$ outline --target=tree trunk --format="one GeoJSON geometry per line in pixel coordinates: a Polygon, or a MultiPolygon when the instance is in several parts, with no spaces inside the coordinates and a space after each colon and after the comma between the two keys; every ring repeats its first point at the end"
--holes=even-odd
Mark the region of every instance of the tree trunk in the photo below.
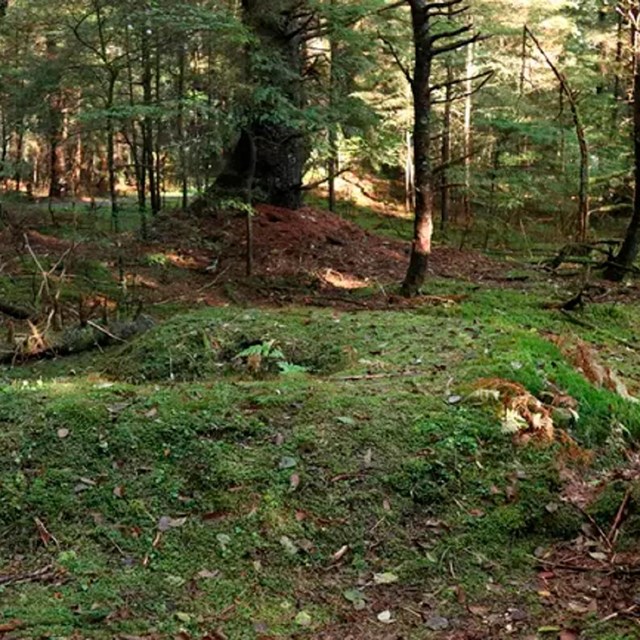
{"type": "Polygon", "coordinates": [[[451,102],[452,94],[451,82],[454,80],[451,60],[447,57],[446,66],[446,79],[447,83],[444,108],[441,153],[441,164],[442,168],[440,178],[440,197],[441,219],[441,229],[446,231],[450,216],[450,197],[448,179],[448,168],[451,158],[451,126],[452,106],[451,102]]]}
{"type": "MultiPolygon", "coordinates": [[[[47,106],[48,116],[49,167],[49,198],[60,198],[63,194],[64,157],[62,145],[63,113],[62,96],[57,85],[49,97],[47,106]]],[[[55,65],[57,57],[57,44],[50,36],[46,42],[47,58],[55,65]]]]}
{"type": "Polygon", "coordinates": [[[473,212],[471,198],[471,177],[472,155],[472,126],[473,104],[473,91],[472,78],[474,74],[474,52],[475,48],[472,43],[467,49],[466,72],[467,79],[466,86],[466,93],[464,123],[464,176],[465,188],[463,202],[464,220],[464,224],[467,229],[471,229],[473,218],[473,212]]]}
{"type": "Polygon", "coordinates": [[[632,217],[622,246],[617,256],[606,266],[604,277],[613,281],[621,281],[632,268],[640,250],[640,106],[640,35],[637,29],[637,22],[639,18],[640,10],[635,6],[632,13],[632,23],[634,27],[634,40],[633,44],[634,58],[633,114],[634,128],[634,151],[635,185],[632,217]]]}
{"type": "Polygon", "coordinates": [[[589,151],[584,127],[575,94],[571,89],[564,74],[558,70],[545,51],[539,41],[530,29],[525,26],[526,31],[533,42],[558,80],[560,87],[567,99],[572,115],[580,152],[580,172],[579,181],[577,226],[578,236],[581,241],[585,241],[588,233],[590,208],[589,199],[589,180],[590,164],[589,151]]]}
{"type": "Polygon", "coordinates": [[[106,105],[107,112],[107,163],[108,171],[109,191],[111,207],[112,228],[115,233],[120,233],[118,204],[117,197],[117,179],[115,155],[115,141],[114,124],[112,111],[114,104],[115,88],[117,77],[115,72],[110,71],[106,105]]]}
{"type": "Polygon", "coordinates": [[[181,41],[178,45],[178,73],[177,86],[178,102],[177,131],[179,148],[181,194],[182,198],[181,205],[183,210],[186,210],[188,205],[188,191],[189,179],[187,161],[186,139],[185,132],[185,83],[187,56],[186,53],[186,43],[181,41]]]}
{"type": "MultiPolygon", "coordinates": [[[[258,106],[251,114],[254,119],[248,128],[256,149],[256,159],[253,192],[256,199],[291,209],[298,209],[302,204],[302,188],[304,169],[309,151],[305,132],[288,123],[283,123],[273,118],[273,107],[267,104],[258,106]]],[[[296,13],[296,2],[288,0],[281,4],[276,16],[273,8],[265,8],[264,2],[257,0],[242,0],[245,22],[255,33],[259,41],[260,57],[267,55],[279,62],[269,69],[271,75],[266,80],[289,104],[292,109],[301,109],[304,104],[303,79],[304,58],[303,19],[296,13]]],[[[250,81],[254,75],[254,57],[250,51],[247,63],[247,74],[250,81]]],[[[221,176],[227,191],[231,189],[233,176],[228,174],[225,168],[221,176]]],[[[237,152],[230,155],[237,164],[237,152]]],[[[264,84],[265,78],[259,80],[264,84]]]]}
{"type": "Polygon", "coordinates": [[[153,106],[153,72],[149,39],[149,35],[145,29],[143,29],[141,49],[142,65],[142,75],[143,103],[147,111],[143,119],[142,136],[142,149],[143,163],[145,167],[145,172],[148,179],[148,186],[151,204],[152,214],[156,215],[159,211],[159,207],[156,198],[157,193],[154,157],[153,120],[151,116],[148,112],[153,106]]]}
{"type": "Polygon", "coordinates": [[[431,252],[431,241],[433,229],[433,178],[430,155],[431,137],[431,89],[430,85],[432,64],[431,41],[429,35],[429,21],[426,8],[419,2],[412,2],[411,7],[415,54],[415,70],[412,84],[414,107],[414,125],[413,132],[415,179],[415,206],[414,231],[410,262],[401,290],[402,295],[409,297],[418,295],[425,281],[431,252]]]}

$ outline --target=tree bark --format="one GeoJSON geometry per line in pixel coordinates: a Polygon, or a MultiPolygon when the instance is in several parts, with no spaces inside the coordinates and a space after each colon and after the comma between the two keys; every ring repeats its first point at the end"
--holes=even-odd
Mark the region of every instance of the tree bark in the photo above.
{"type": "MultiPolygon", "coordinates": [[[[257,35],[261,57],[267,56],[276,62],[270,64],[268,77],[256,77],[258,73],[264,74],[264,70],[259,69],[253,52],[247,52],[247,71],[248,81],[271,85],[287,102],[292,112],[304,106],[303,76],[304,60],[304,18],[297,16],[296,3],[291,0],[284,0],[277,9],[267,6],[259,0],[242,0],[243,18],[248,27],[257,35]]],[[[272,105],[264,104],[251,111],[252,121],[247,127],[256,147],[256,159],[253,188],[255,199],[291,209],[298,209],[302,204],[302,188],[304,168],[309,152],[306,134],[295,126],[274,118],[272,105]]],[[[233,176],[224,169],[221,176],[227,191],[231,189],[233,176]]],[[[234,150],[230,156],[237,163],[237,155],[234,150]]]]}
{"type": "Polygon", "coordinates": [[[621,281],[632,268],[640,250],[640,104],[640,34],[638,30],[638,22],[640,14],[640,8],[637,2],[632,10],[631,21],[633,25],[634,33],[633,48],[634,60],[633,111],[634,133],[634,155],[635,183],[633,209],[632,217],[621,248],[617,256],[607,266],[604,273],[605,278],[614,281],[621,281]]]}
{"type": "MultiPolygon", "coordinates": [[[[450,196],[448,179],[449,177],[447,168],[451,160],[451,127],[452,113],[451,94],[452,90],[450,84],[447,84],[446,90],[443,121],[443,125],[441,151],[441,163],[442,169],[440,177],[440,197],[441,219],[441,228],[444,232],[448,226],[450,215],[450,196]]],[[[446,62],[446,77],[447,83],[453,82],[453,70],[451,60],[448,58],[446,62]]]]}
{"type": "Polygon", "coordinates": [[[415,173],[415,202],[414,233],[409,266],[401,290],[402,296],[411,297],[419,293],[425,281],[431,249],[431,241],[433,229],[433,178],[430,155],[431,139],[431,83],[432,60],[431,41],[429,35],[429,18],[425,4],[414,0],[411,4],[412,23],[414,38],[415,68],[412,85],[414,112],[413,142],[415,173]]]}
{"type": "Polygon", "coordinates": [[[464,224],[467,229],[471,228],[473,220],[473,211],[471,199],[471,178],[472,156],[472,127],[473,105],[473,89],[472,78],[474,74],[474,67],[475,63],[474,52],[474,44],[470,44],[467,49],[466,72],[467,77],[464,122],[464,151],[463,149],[464,162],[465,188],[463,202],[464,220],[464,224]]]}

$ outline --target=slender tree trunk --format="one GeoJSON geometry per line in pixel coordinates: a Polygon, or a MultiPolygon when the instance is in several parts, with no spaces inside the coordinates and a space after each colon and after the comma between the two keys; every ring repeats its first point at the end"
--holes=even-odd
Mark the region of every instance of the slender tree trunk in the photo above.
{"type": "Polygon", "coordinates": [[[521,59],[521,68],[519,82],[519,95],[521,98],[524,94],[524,88],[527,72],[527,61],[528,57],[527,38],[527,29],[524,25],[522,32],[521,59]]]}
{"type": "MultiPolygon", "coordinates": [[[[155,157],[155,169],[156,173],[155,184],[156,188],[154,213],[158,213],[162,210],[163,202],[162,196],[164,187],[162,151],[160,135],[161,131],[161,118],[156,116],[153,129],[155,134],[153,140],[153,145],[155,157]]],[[[161,100],[161,48],[160,35],[158,30],[156,30],[155,45],[154,70],[155,104],[160,106],[161,100]]]]}
{"type": "Polygon", "coordinates": [[[612,135],[617,135],[621,104],[624,102],[624,84],[622,79],[623,73],[622,63],[623,59],[623,44],[624,18],[621,12],[618,12],[617,19],[616,44],[613,92],[614,102],[611,119],[612,135]]]}
{"type": "Polygon", "coordinates": [[[441,220],[441,230],[446,230],[450,217],[450,198],[448,178],[448,168],[451,158],[451,148],[452,92],[453,70],[450,58],[446,59],[446,78],[447,84],[445,92],[445,101],[443,119],[443,125],[441,149],[441,164],[442,168],[440,178],[440,198],[441,220]]]}
{"type": "MultiPolygon", "coordinates": [[[[328,187],[329,191],[328,204],[330,212],[335,212],[336,208],[336,177],[339,170],[338,161],[338,127],[337,123],[334,119],[333,112],[335,105],[338,86],[338,75],[336,71],[338,60],[338,43],[335,33],[330,33],[329,38],[330,43],[329,78],[329,89],[328,87],[330,120],[328,130],[328,135],[329,155],[327,164],[328,176],[329,180],[328,187]]],[[[335,6],[336,0],[331,0],[331,4],[332,10],[335,6]]]]}
{"type": "Polygon", "coordinates": [[[580,152],[579,188],[578,197],[577,235],[581,241],[585,241],[588,234],[589,224],[589,180],[590,164],[589,151],[585,131],[577,101],[575,95],[569,86],[566,77],[555,65],[548,56],[537,38],[529,28],[525,27],[529,36],[558,80],[560,87],[567,99],[572,115],[580,152]]]}
{"type": "Polygon", "coordinates": [[[186,210],[188,206],[188,188],[189,180],[187,161],[186,136],[185,133],[185,82],[187,58],[186,51],[186,43],[180,42],[178,46],[178,78],[177,83],[178,103],[177,132],[179,144],[180,176],[182,200],[181,205],[183,210],[186,210]]]}
{"type": "Polygon", "coordinates": [[[474,58],[475,48],[473,43],[467,47],[466,74],[467,78],[464,123],[464,176],[465,188],[463,201],[464,223],[467,228],[471,227],[473,219],[473,212],[471,198],[471,179],[472,157],[472,126],[473,104],[473,89],[472,78],[474,74],[475,59],[474,58]]]}
{"type": "Polygon", "coordinates": [[[640,9],[636,4],[632,11],[632,21],[634,28],[634,40],[633,44],[634,62],[633,109],[634,135],[634,153],[635,185],[632,217],[621,248],[617,256],[610,263],[605,270],[605,278],[614,281],[621,281],[632,268],[640,250],[640,35],[638,31],[638,21],[640,17],[640,9]]]}
{"type": "Polygon", "coordinates": [[[412,86],[414,106],[414,129],[413,133],[415,178],[415,211],[413,240],[409,266],[401,290],[403,296],[412,297],[419,293],[425,281],[431,252],[431,244],[433,229],[433,207],[434,201],[432,168],[430,155],[431,147],[431,80],[432,58],[427,11],[419,2],[412,2],[411,7],[415,54],[415,69],[412,86]]]}
{"type": "MultiPolygon", "coordinates": [[[[146,237],[146,177],[144,157],[141,158],[140,148],[138,136],[138,123],[136,119],[132,117],[131,121],[130,142],[132,158],[136,177],[136,188],[138,203],[138,207],[141,214],[141,222],[143,237],[146,237]]],[[[131,43],[129,30],[125,30],[126,35],[125,39],[126,55],[127,86],[129,105],[132,111],[136,104],[135,97],[135,88],[133,68],[133,63],[131,55],[131,43]]]]}
{"type": "Polygon", "coordinates": [[[142,36],[141,52],[142,60],[142,75],[143,103],[147,111],[144,116],[143,121],[143,133],[142,148],[143,162],[148,180],[148,184],[152,213],[154,215],[158,213],[159,209],[156,197],[157,193],[155,165],[154,160],[154,141],[153,120],[149,112],[153,105],[153,72],[149,39],[149,35],[144,28],[142,36]]]}
{"type": "MultiPolygon", "coordinates": [[[[62,145],[62,131],[63,127],[62,98],[59,87],[56,87],[50,96],[47,104],[48,120],[49,164],[49,198],[58,198],[62,196],[63,192],[64,157],[62,145]]],[[[47,57],[54,65],[58,56],[56,42],[50,36],[46,42],[47,57]]]]}
{"type": "MultiPolygon", "coordinates": [[[[4,169],[5,164],[8,156],[9,148],[11,137],[10,133],[8,133],[9,129],[8,119],[7,118],[5,109],[3,107],[0,118],[1,128],[1,135],[0,139],[1,143],[0,156],[0,168],[4,169]]],[[[7,190],[7,176],[4,172],[3,183],[3,188],[7,190]]]]}
{"type": "Polygon", "coordinates": [[[17,134],[16,155],[16,166],[14,178],[15,182],[15,189],[18,194],[21,190],[22,182],[22,168],[24,147],[25,127],[22,121],[19,125],[17,134]]]}
{"type": "Polygon", "coordinates": [[[112,229],[116,233],[120,233],[119,215],[117,195],[117,177],[115,153],[115,140],[114,123],[112,110],[114,105],[115,93],[115,89],[117,78],[115,71],[111,70],[109,76],[106,105],[107,113],[107,162],[109,189],[111,208],[112,229]]]}

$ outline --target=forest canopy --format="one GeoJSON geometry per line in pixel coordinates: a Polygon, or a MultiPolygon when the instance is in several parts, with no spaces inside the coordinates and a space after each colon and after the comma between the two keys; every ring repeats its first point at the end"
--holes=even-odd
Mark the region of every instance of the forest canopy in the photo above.
{"type": "MultiPolygon", "coordinates": [[[[148,210],[153,216],[166,206],[166,194],[179,192],[182,207],[222,200],[260,201],[297,210],[310,190],[325,189],[332,211],[343,174],[376,175],[403,190],[407,208],[415,212],[414,252],[403,290],[412,295],[423,283],[434,224],[496,227],[517,220],[523,210],[552,219],[566,234],[586,241],[591,222],[611,213],[629,218],[632,210],[634,148],[632,142],[637,8],[633,2],[538,0],[489,1],[363,0],[192,1],[65,0],[54,4],[41,0],[4,1],[0,26],[0,178],[5,189],[58,197],[109,198],[114,232],[119,230],[118,199],[136,193],[142,234],[146,233],[148,210]]],[[[638,250],[628,246],[620,260],[628,269],[638,250]]]]}

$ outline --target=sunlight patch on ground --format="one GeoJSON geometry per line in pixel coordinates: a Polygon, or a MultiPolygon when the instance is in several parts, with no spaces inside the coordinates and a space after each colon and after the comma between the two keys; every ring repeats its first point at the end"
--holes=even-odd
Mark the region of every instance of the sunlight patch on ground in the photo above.
{"type": "Polygon", "coordinates": [[[358,279],[354,275],[342,273],[332,269],[327,269],[319,275],[323,282],[339,289],[352,290],[362,289],[368,287],[371,283],[367,280],[358,279]]]}

